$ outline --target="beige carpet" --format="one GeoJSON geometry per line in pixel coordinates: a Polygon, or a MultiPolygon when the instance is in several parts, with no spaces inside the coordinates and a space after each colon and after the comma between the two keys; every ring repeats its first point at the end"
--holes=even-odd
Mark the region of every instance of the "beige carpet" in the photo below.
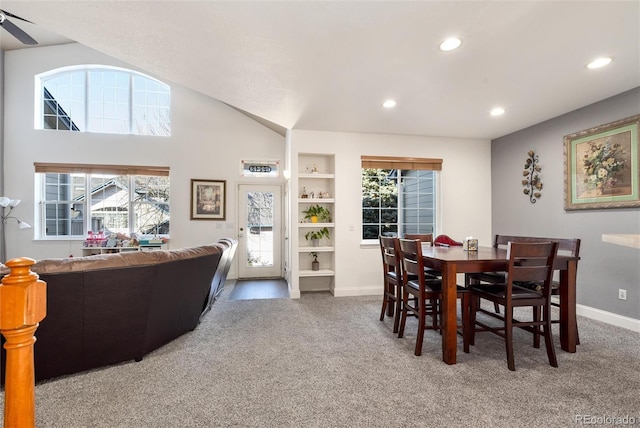
{"type": "Polygon", "coordinates": [[[480,334],[470,354],[464,354],[459,343],[458,365],[448,366],[441,361],[440,335],[432,331],[427,333],[422,357],[414,357],[415,320],[409,321],[405,338],[399,339],[391,332],[392,320],[378,321],[381,300],[377,297],[335,298],[326,293],[303,295],[300,300],[227,300],[232,288],[228,286],[198,328],[137,362],[132,362],[44,382],[36,386],[37,427],[391,427],[574,427],[578,416],[634,417],[639,424],[640,358],[639,334],[580,317],[579,322],[581,344],[574,355],[557,348],[559,368],[549,367],[544,349],[532,349],[530,335],[520,331],[516,336],[516,373],[507,369],[503,342],[493,335],[480,334]]]}

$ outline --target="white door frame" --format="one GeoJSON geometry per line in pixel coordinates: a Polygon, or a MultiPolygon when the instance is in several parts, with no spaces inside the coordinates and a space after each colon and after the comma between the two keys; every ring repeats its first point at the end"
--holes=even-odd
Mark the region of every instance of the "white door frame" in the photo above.
{"type": "Polygon", "coordinates": [[[237,220],[236,220],[238,235],[238,250],[236,254],[238,274],[237,275],[238,279],[249,278],[282,278],[284,271],[284,243],[285,239],[284,216],[284,186],[280,183],[250,182],[242,182],[237,184],[237,220]],[[246,265],[247,252],[245,239],[250,232],[246,225],[245,193],[250,190],[259,191],[263,190],[266,191],[272,190],[277,192],[276,199],[279,199],[274,207],[273,241],[274,261],[273,268],[250,267],[246,265]]]}

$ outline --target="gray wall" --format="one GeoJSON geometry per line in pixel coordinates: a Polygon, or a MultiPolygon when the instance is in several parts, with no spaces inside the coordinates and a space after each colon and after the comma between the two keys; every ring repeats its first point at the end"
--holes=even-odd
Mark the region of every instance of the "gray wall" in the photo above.
{"type": "Polygon", "coordinates": [[[616,96],[492,141],[492,233],[502,234],[573,238],[581,238],[581,260],[578,267],[578,279],[577,298],[580,304],[640,320],[640,250],[602,242],[601,234],[640,234],[640,208],[564,211],[564,155],[563,136],[628,117],[640,113],[640,87],[616,96]],[[541,198],[533,205],[523,193],[522,174],[528,150],[534,150],[539,156],[543,186],[541,198]],[[618,300],[618,288],[627,289],[627,301],[618,300]]]}

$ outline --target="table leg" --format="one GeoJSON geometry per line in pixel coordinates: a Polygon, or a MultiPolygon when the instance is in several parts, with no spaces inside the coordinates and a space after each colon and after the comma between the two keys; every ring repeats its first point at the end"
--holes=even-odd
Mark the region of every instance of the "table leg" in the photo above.
{"type": "Polygon", "coordinates": [[[443,290],[442,305],[442,337],[443,359],[446,364],[456,364],[457,338],[457,315],[456,311],[457,293],[457,267],[455,263],[446,263],[442,270],[442,286],[443,290]]]}
{"type": "Polygon", "coordinates": [[[562,350],[572,353],[576,353],[577,324],[576,315],[576,294],[577,260],[570,260],[567,265],[567,270],[560,270],[560,338],[562,350]]]}

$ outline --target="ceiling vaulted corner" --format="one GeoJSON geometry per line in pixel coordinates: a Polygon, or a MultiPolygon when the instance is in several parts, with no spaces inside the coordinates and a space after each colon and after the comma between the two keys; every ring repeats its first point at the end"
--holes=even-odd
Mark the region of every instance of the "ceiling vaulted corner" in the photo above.
{"type": "MultiPolygon", "coordinates": [[[[340,1],[302,2],[260,1],[237,2],[205,1],[34,1],[2,0],[2,8],[33,23],[15,23],[43,45],[47,39],[42,32],[55,35],[58,43],[75,41],[168,81],[212,97],[272,126],[279,133],[287,129],[440,136],[494,139],[640,86],[640,1],[541,1],[409,2],[381,1],[350,2],[340,1]],[[464,41],[459,48],[445,53],[438,45],[452,34],[464,41]],[[584,66],[599,55],[616,59],[596,72],[584,66]],[[487,114],[498,102],[509,112],[497,119],[487,114]],[[388,98],[399,100],[396,110],[380,109],[381,100],[388,98]]],[[[25,48],[12,45],[8,35],[2,35],[0,45],[4,50],[25,48]]]]}

